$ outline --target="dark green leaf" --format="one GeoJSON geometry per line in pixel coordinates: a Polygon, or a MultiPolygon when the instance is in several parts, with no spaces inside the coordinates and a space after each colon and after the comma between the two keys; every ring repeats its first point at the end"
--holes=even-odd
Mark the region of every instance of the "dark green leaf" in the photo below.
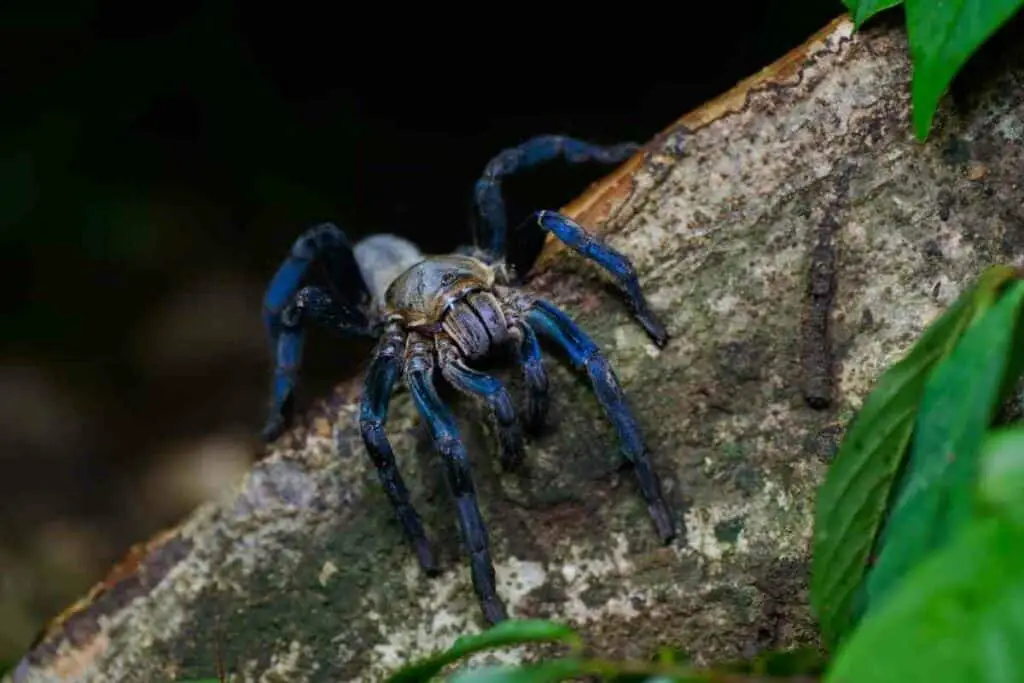
{"type": "Polygon", "coordinates": [[[809,647],[803,647],[787,650],[777,650],[769,651],[759,654],[755,657],[733,662],[730,661],[715,665],[714,671],[721,673],[741,673],[772,677],[820,674],[824,669],[827,662],[823,652],[815,648],[809,647]]]}
{"type": "Polygon", "coordinates": [[[563,642],[569,644],[574,650],[578,650],[581,644],[579,636],[570,628],[558,623],[541,620],[509,620],[500,623],[486,631],[477,635],[460,637],[450,649],[425,660],[406,667],[389,678],[390,683],[415,683],[428,681],[446,666],[473,653],[505,646],[534,642],[563,642]]]}
{"type": "Polygon", "coordinates": [[[1024,295],[1024,282],[1015,281],[994,306],[967,328],[953,352],[937,367],[926,386],[919,410],[911,452],[897,488],[899,492],[877,544],[878,562],[868,575],[866,587],[866,609],[875,609],[907,572],[955,534],[975,514],[975,489],[978,478],[980,445],[1000,402],[1005,371],[1010,355],[1020,350],[1014,348],[1015,332],[1024,295]]]}
{"type": "Polygon", "coordinates": [[[883,11],[899,5],[904,0],[844,0],[844,4],[849,10],[854,19],[855,27],[859,29],[866,21],[875,15],[883,11]]]}
{"type": "Polygon", "coordinates": [[[684,667],[692,666],[693,660],[692,655],[688,652],[677,647],[669,646],[662,646],[658,651],[657,660],[660,664],[684,667]]]}
{"type": "Polygon", "coordinates": [[[469,669],[460,672],[448,679],[448,683],[554,683],[578,676],[582,673],[580,660],[573,658],[565,658],[536,664],[517,666],[491,666],[469,669]]]}
{"type": "Polygon", "coordinates": [[[866,617],[837,654],[825,683],[868,681],[875,683],[961,683],[971,681],[1024,681],[1024,559],[1024,528],[997,517],[985,517],[975,520],[953,540],[911,571],[886,602],[866,617]]]}
{"type": "Polygon", "coordinates": [[[978,488],[979,499],[982,504],[995,510],[1019,524],[1024,524],[1024,427],[1018,426],[990,431],[982,444],[980,457],[981,473],[978,488]]]}
{"type": "Polygon", "coordinates": [[[825,670],[826,660],[822,652],[814,648],[804,647],[783,651],[772,651],[759,655],[753,660],[750,672],[764,676],[775,677],[782,677],[812,675],[819,675],[825,670]]]}
{"type": "Polygon", "coordinates": [[[1024,5],[1024,0],[905,0],[907,26],[913,65],[912,97],[914,127],[919,139],[925,140],[939,101],[956,74],[969,58],[992,34],[1024,5]]]}
{"type": "Polygon", "coordinates": [[[979,310],[983,310],[995,299],[997,289],[1016,274],[1012,267],[996,266],[985,271],[974,285],[962,294],[946,312],[930,325],[902,360],[891,367],[882,375],[848,430],[825,480],[819,489],[816,503],[811,585],[811,602],[826,642],[834,648],[854,623],[853,600],[864,579],[875,542],[884,520],[892,486],[910,440],[918,406],[927,380],[934,367],[952,351],[962,332],[979,310]]]}

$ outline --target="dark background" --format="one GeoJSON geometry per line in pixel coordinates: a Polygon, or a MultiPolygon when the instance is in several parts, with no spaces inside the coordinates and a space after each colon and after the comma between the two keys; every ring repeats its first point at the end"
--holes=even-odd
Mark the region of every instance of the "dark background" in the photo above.
{"type": "MultiPolygon", "coordinates": [[[[307,8],[268,3],[261,8],[183,1],[161,8],[145,3],[83,3],[5,11],[0,17],[0,218],[5,306],[0,380],[0,660],[18,655],[44,621],[75,598],[127,548],[231,483],[260,451],[255,437],[264,419],[270,366],[259,315],[263,288],[296,236],[313,221],[333,220],[355,238],[373,232],[398,232],[430,251],[446,251],[467,240],[471,186],[492,154],[537,134],[562,133],[601,142],[646,141],[685,113],[779,58],[843,10],[839,2],[779,1],[677,4],[652,12],[626,6],[565,19],[500,3],[460,13],[418,15],[396,7],[307,8]]],[[[558,208],[610,169],[593,165],[573,170],[557,163],[506,185],[513,223],[535,208],[558,208]]],[[[301,393],[308,398],[362,366],[365,357],[347,358],[331,340],[314,336],[301,393]]]]}

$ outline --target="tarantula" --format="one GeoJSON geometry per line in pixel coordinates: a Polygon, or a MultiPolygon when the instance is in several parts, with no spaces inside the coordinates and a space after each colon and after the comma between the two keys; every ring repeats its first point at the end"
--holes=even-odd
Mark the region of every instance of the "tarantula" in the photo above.
{"type": "MultiPolygon", "coordinates": [[[[475,244],[448,255],[424,256],[411,242],[389,235],[374,235],[352,246],[344,233],[332,223],[318,224],[299,237],[269,285],[264,302],[264,316],[276,358],[270,414],[262,436],[273,441],[289,423],[307,320],[344,333],[370,336],[379,340],[366,376],[359,419],[362,438],[382,484],[423,570],[430,576],[440,571],[416,509],[412,505],[385,431],[390,398],[399,377],[403,378],[444,462],[446,479],[455,500],[462,539],[468,550],[473,584],[486,620],[493,624],[506,618],[506,608],[497,594],[487,532],[477,502],[468,459],[453,416],[434,389],[435,370],[456,389],[486,403],[496,428],[502,469],[513,469],[523,458],[523,429],[534,434],[543,426],[550,402],[538,334],[565,350],[577,369],[585,369],[597,397],[617,431],[625,458],[631,462],[657,533],[666,545],[676,536],[673,519],[639,429],[611,366],[588,335],[554,304],[522,291],[505,262],[507,223],[501,191],[502,178],[563,155],[570,163],[593,161],[612,163],[623,161],[640,148],[632,143],[604,147],[563,136],[540,136],[500,153],[489,162],[473,193],[479,220],[475,244]],[[500,380],[471,366],[503,347],[517,351],[526,387],[525,419],[521,428],[509,394],[500,380]],[[312,263],[319,258],[325,264],[333,291],[313,285],[298,289],[312,263]]],[[[649,309],[630,261],[567,217],[553,211],[536,211],[512,235],[531,228],[548,232],[610,272],[626,292],[632,313],[659,348],[667,344],[668,332],[649,309]]]]}

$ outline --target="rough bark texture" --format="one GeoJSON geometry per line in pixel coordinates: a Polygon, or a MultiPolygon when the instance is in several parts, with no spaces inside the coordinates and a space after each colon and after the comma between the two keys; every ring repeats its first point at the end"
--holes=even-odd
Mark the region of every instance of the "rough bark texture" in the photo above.
{"type": "MultiPolygon", "coordinates": [[[[928,144],[915,142],[908,119],[910,68],[903,29],[879,27],[853,37],[850,22],[841,18],[785,59],[684,119],[567,210],[632,258],[651,301],[674,338],[659,352],[630,318],[621,298],[594,267],[548,243],[532,286],[568,309],[607,351],[635,408],[685,533],[672,547],[659,547],[629,470],[621,471],[617,444],[586,383],[553,356],[547,361],[553,389],[552,424],[546,436],[529,444],[526,474],[501,474],[477,407],[456,400],[493,542],[501,592],[515,616],[565,619],[581,628],[593,648],[611,656],[648,656],[660,645],[680,645],[702,662],[745,656],[766,648],[817,642],[806,593],[813,495],[846,424],[878,376],[983,267],[996,262],[1019,263],[1024,246],[1024,189],[1018,184],[1024,147],[1024,98],[1021,47],[1001,55],[999,72],[977,82],[967,102],[944,102],[928,144]]],[[[437,465],[406,393],[395,398],[389,430],[416,503],[443,555],[445,572],[433,581],[422,577],[365,456],[356,425],[357,381],[341,387],[255,467],[241,488],[140,549],[89,597],[55,621],[8,681],[161,681],[214,675],[218,639],[226,662],[250,681],[371,681],[482,626],[437,465]]],[[[509,371],[507,380],[519,391],[518,374],[509,371]]]]}

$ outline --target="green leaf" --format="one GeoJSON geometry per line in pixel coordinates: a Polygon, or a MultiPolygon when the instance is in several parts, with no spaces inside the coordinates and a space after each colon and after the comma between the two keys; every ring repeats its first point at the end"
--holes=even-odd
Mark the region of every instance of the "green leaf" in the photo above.
{"type": "Polygon", "coordinates": [[[946,312],[930,325],[902,360],[889,368],[881,377],[850,426],[817,496],[812,560],[811,603],[819,621],[824,639],[832,647],[836,646],[854,622],[853,600],[867,572],[869,559],[884,518],[892,487],[912,434],[915,416],[927,380],[934,367],[952,351],[965,326],[995,298],[998,287],[1016,274],[1013,268],[996,266],[985,271],[974,285],[962,294],[946,312]]]}
{"type": "Polygon", "coordinates": [[[1024,5],[1024,0],[906,0],[905,5],[908,34],[913,64],[912,94],[914,128],[919,139],[924,140],[927,136],[939,101],[956,74],[974,52],[1024,5]]]}
{"type": "Polygon", "coordinates": [[[878,562],[869,574],[866,585],[866,609],[874,609],[912,568],[969,522],[975,514],[975,489],[978,478],[980,445],[1000,403],[1005,371],[1011,355],[1022,351],[1014,347],[1018,319],[1024,297],[1024,282],[1015,281],[992,308],[968,327],[953,352],[938,366],[929,380],[919,409],[912,449],[898,487],[899,492],[877,544],[878,562]]]}
{"type": "Polygon", "coordinates": [[[968,681],[1024,681],[1024,557],[1024,528],[997,517],[977,519],[951,542],[914,569],[881,607],[867,616],[838,653],[824,682],[829,683],[868,681],[875,683],[962,683],[968,681]]]}
{"type": "Polygon", "coordinates": [[[817,675],[824,671],[826,664],[826,660],[823,653],[815,647],[801,647],[787,650],[770,651],[756,655],[741,671],[767,677],[785,677],[811,675],[817,675]]]}
{"type": "Polygon", "coordinates": [[[574,651],[578,651],[581,646],[580,636],[568,626],[544,620],[506,620],[482,633],[457,639],[451,648],[432,657],[406,667],[393,675],[387,680],[391,683],[415,683],[428,681],[445,667],[458,660],[480,651],[511,645],[534,642],[563,642],[569,644],[574,651]]]}
{"type": "Polygon", "coordinates": [[[1024,525],[1024,427],[1017,426],[990,431],[982,444],[980,457],[981,473],[978,485],[979,502],[1018,523],[1024,525]]]}
{"type": "Polygon", "coordinates": [[[860,29],[864,23],[875,15],[883,11],[899,5],[904,0],[844,0],[844,4],[849,10],[854,20],[855,28],[860,29]]]}
{"type": "Polygon", "coordinates": [[[580,660],[573,658],[565,658],[541,663],[521,666],[491,666],[469,669],[460,672],[448,679],[448,683],[554,683],[579,676],[583,671],[580,660]]]}

